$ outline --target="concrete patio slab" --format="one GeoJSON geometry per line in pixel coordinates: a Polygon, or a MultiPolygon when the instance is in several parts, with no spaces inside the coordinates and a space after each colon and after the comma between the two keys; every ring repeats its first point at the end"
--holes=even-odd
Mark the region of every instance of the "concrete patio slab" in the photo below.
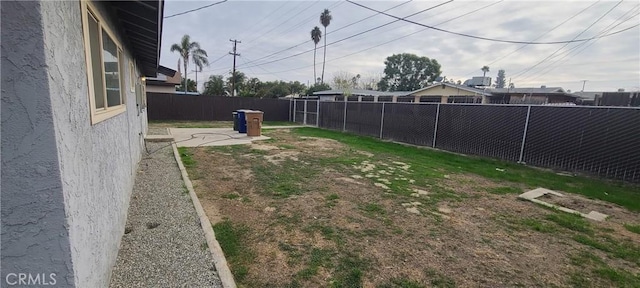
{"type": "Polygon", "coordinates": [[[169,132],[174,139],[177,146],[182,147],[220,146],[249,144],[253,141],[270,139],[270,137],[263,136],[255,137],[250,137],[245,134],[238,133],[231,128],[170,128],[169,132]]]}
{"type": "Polygon", "coordinates": [[[579,215],[585,218],[597,221],[603,221],[609,216],[607,215],[596,211],[592,211],[587,214],[585,214],[575,210],[561,206],[553,204],[537,199],[538,197],[549,194],[561,197],[564,197],[564,195],[558,192],[551,190],[543,188],[538,188],[526,192],[518,196],[519,198],[562,211],[568,213],[579,215]]]}

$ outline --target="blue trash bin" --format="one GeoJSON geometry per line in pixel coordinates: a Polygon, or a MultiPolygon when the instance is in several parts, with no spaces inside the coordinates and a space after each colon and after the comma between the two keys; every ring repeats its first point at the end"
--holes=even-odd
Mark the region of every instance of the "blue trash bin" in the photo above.
{"type": "Polygon", "coordinates": [[[237,110],[238,114],[237,113],[238,121],[238,132],[241,133],[247,133],[247,125],[245,111],[247,110],[237,110]]]}

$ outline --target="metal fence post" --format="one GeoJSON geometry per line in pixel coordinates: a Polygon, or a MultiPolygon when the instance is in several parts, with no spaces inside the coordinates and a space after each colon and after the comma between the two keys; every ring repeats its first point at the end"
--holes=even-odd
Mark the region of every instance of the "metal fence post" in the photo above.
{"type": "Polygon", "coordinates": [[[304,109],[303,124],[306,125],[307,125],[307,108],[308,100],[304,100],[304,109]]]}
{"type": "Polygon", "coordinates": [[[384,120],[385,108],[385,104],[383,101],[382,106],[381,118],[380,129],[379,138],[382,139],[383,137],[383,130],[384,120]]]}
{"type": "Polygon", "coordinates": [[[531,108],[531,105],[529,105],[527,111],[526,119],[523,133],[521,146],[519,159],[518,162],[518,163],[522,163],[526,139],[529,121],[531,108]]]}
{"type": "Polygon", "coordinates": [[[296,103],[297,105],[297,100],[293,100],[293,121],[295,124],[296,120],[296,114],[297,110],[296,103]]]}
{"type": "Polygon", "coordinates": [[[289,101],[289,113],[288,117],[289,115],[288,119],[289,117],[289,122],[292,122],[292,113],[291,115],[292,101],[294,99],[290,98],[289,101]]]}
{"type": "Polygon", "coordinates": [[[320,119],[319,117],[320,105],[320,101],[318,98],[317,102],[316,113],[316,127],[319,127],[319,123],[320,119]]]}
{"type": "Polygon", "coordinates": [[[441,104],[439,102],[437,105],[437,109],[435,118],[434,131],[432,145],[433,149],[434,148],[436,147],[436,143],[438,126],[439,117],[440,107],[441,104]]]}
{"type": "Polygon", "coordinates": [[[343,132],[346,131],[346,126],[347,110],[347,105],[348,101],[344,101],[344,107],[343,124],[343,132]]]}

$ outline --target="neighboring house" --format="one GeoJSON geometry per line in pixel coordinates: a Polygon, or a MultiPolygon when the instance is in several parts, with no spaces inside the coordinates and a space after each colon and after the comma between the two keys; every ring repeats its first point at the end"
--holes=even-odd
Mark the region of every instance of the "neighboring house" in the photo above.
{"type": "Polygon", "coordinates": [[[485,103],[482,101],[492,94],[486,93],[482,90],[450,83],[437,83],[424,88],[413,91],[400,91],[390,92],[354,89],[345,91],[340,89],[320,91],[312,93],[315,96],[319,96],[322,101],[342,101],[346,99],[342,96],[346,94],[350,97],[346,97],[347,101],[362,101],[385,102],[416,102],[459,103],[485,103]]]}
{"type": "Polygon", "coordinates": [[[621,88],[618,92],[577,92],[573,94],[578,97],[578,102],[583,105],[604,106],[623,106],[640,107],[640,92],[626,92],[621,88]]]}
{"type": "Polygon", "coordinates": [[[169,93],[171,94],[176,93],[176,86],[181,84],[182,79],[181,72],[174,70],[164,66],[158,66],[158,73],[157,77],[150,77],[146,78],[146,92],[157,93],[169,93]]]}
{"type": "Polygon", "coordinates": [[[158,67],[163,14],[163,1],[4,1],[1,5],[2,117],[1,241],[2,286],[20,283],[18,277],[23,272],[28,283],[36,286],[75,287],[107,287],[125,226],[130,197],[144,147],[144,136],[147,126],[143,77],[155,77],[158,67]]]}
{"type": "Polygon", "coordinates": [[[539,88],[500,88],[488,89],[487,91],[491,93],[491,97],[489,103],[506,104],[539,104],[562,103],[575,103],[578,97],[576,95],[566,92],[562,87],[550,87],[542,86],[539,88]]]}
{"type": "Polygon", "coordinates": [[[478,89],[466,86],[443,82],[444,83],[435,83],[427,87],[413,91],[409,95],[414,96],[414,102],[427,102],[450,103],[487,103],[487,97],[491,96],[491,94],[482,89],[478,89]]]}
{"type": "MultiPolygon", "coordinates": [[[[397,99],[398,96],[404,96],[409,94],[411,92],[396,91],[398,92],[390,92],[369,90],[359,89],[333,89],[331,90],[327,90],[315,92],[314,91],[313,96],[319,97],[320,101],[366,101],[383,102],[382,98],[389,99],[397,99]]],[[[388,100],[384,100],[385,102],[388,100]]]]}

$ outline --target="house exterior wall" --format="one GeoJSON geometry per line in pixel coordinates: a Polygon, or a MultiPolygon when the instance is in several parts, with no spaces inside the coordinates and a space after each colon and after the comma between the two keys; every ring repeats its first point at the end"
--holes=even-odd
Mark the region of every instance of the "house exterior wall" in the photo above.
{"type": "MultiPolygon", "coordinates": [[[[108,287],[112,268],[115,263],[121,238],[124,232],[128,207],[138,164],[142,154],[143,139],[147,126],[146,110],[139,110],[136,106],[136,94],[130,91],[129,68],[123,70],[126,111],[91,126],[88,84],[82,25],[82,9],[79,1],[42,1],[46,61],[49,67],[48,74],[61,180],[67,218],[76,287],[108,287]]],[[[108,26],[122,45],[126,68],[131,57],[126,44],[102,3],[93,2],[108,26]]]]}
{"type": "MultiPolygon", "coordinates": [[[[127,210],[137,168],[143,149],[143,136],[147,128],[146,111],[137,109],[135,93],[130,91],[129,68],[123,70],[126,111],[91,126],[88,84],[82,25],[82,9],[79,1],[13,1],[2,3],[2,159],[2,283],[8,273],[55,274],[56,285],[67,287],[107,287],[124,230],[127,210]]],[[[124,40],[119,36],[126,68],[131,57],[124,40]]],[[[94,2],[97,9],[107,22],[111,22],[103,4],[94,2]]],[[[119,30],[110,23],[106,23],[117,35],[119,30]]]]}
{"type": "MultiPolygon", "coordinates": [[[[411,94],[413,96],[454,96],[458,95],[469,96],[475,96],[476,94],[472,92],[468,91],[447,86],[443,89],[442,86],[436,86],[434,87],[426,90],[411,94]]],[[[479,93],[478,96],[480,96],[479,93]]]]}
{"type": "Polygon", "coordinates": [[[176,93],[176,90],[175,86],[169,86],[155,85],[147,84],[146,87],[146,92],[157,93],[169,93],[171,94],[176,93]]]}
{"type": "Polygon", "coordinates": [[[2,82],[1,171],[2,175],[1,184],[1,244],[2,288],[16,282],[16,273],[29,273],[33,276],[45,273],[47,284],[55,283],[56,287],[69,287],[74,285],[74,274],[67,220],[65,216],[65,200],[56,143],[55,122],[53,114],[56,108],[50,99],[49,70],[57,68],[47,66],[41,9],[44,2],[28,1],[6,1],[1,4],[1,62],[2,82]]]}

